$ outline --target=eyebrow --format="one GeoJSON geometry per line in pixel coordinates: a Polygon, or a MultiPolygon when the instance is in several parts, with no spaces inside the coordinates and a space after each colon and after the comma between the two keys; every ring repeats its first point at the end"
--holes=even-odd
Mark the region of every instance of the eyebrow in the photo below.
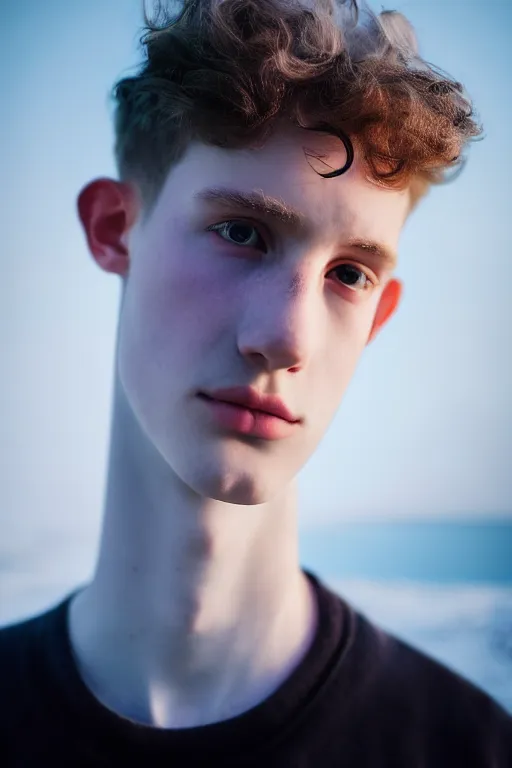
{"type": "MultiPolygon", "coordinates": [[[[211,187],[200,190],[193,195],[194,199],[208,203],[216,203],[254,211],[265,217],[268,217],[280,222],[290,229],[306,232],[311,231],[311,223],[303,213],[280,198],[268,195],[261,190],[254,190],[250,192],[243,192],[239,190],[225,187],[211,187]]],[[[379,260],[385,269],[391,270],[397,266],[397,255],[385,245],[372,240],[357,238],[348,238],[346,246],[371,254],[379,260]]]]}

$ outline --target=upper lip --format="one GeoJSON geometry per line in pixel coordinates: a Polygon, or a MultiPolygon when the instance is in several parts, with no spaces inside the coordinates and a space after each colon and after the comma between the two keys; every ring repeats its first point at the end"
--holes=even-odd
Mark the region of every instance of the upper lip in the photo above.
{"type": "Polygon", "coordinates": [[[275,395],[267,395],[256,390],[250,387],[234,387],[205,392],[203,393],[208,397],[221,401],[244,406],[250,409],[265,412],[292,423],[299,421],[291,412],[284,403],[281,398],[275,395]]]}

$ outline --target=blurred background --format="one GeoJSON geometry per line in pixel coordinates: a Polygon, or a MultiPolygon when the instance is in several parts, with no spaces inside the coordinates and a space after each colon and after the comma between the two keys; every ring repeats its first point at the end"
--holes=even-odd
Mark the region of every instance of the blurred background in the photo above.
{"type": "MultiPolygon", "coordinates": [[[[416,28],[423,56],[465,84],[484,123],[485,139],[472,145],[468,164],[458,181],[433,190],[410,219],[402,237],[398,273],[406,285],[401,308],[377,340],[368,347],[327,436],[300,476],[301,561],[378,624],[416,645],[482,686],[512,712],[512,310],[512,265],[509,192],[511,103],[510,94],[512,7],[506,0],[398,0],[388,7],[404,12],[416,28]]],[[[2,348],[0,478],[0,625],[46,609],[92,575],[98,542],[106,477],[116,324],[120,297],[119,278],[101,271],[89,256],[75,211],[77,191],[94,176],[115,175],[109,92],[114,82],[139,62],[140,0],[94,0],[72,4],[63,0],[3,0],[0,36],[0,87],[4,98],[0,127],[1,207],[0,339],[2,348]]]]}

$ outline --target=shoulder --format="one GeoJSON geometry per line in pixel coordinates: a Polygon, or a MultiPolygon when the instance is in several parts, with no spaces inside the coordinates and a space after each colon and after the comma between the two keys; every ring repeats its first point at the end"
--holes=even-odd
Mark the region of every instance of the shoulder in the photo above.
{"type": "Polygon", "coordinates": [[[58,605],[54,605],[27,617],[0,626],[0,659],[4,659],[6,655],[18,652],[28,644],[31,639],[35,639],[41,635],[52,622],[57,612],[67,599],[58,605]]]}
{"type": "Polygon", "coordinates": [[[392,676],[394,685],[403,693],[418,694],[424,703],[435,703],[437,711],[447,710],[454,702],[458,702],[460,712],[469,715],[476,710],[480,711],[500,707],[489,694],[455,670],[416,647],[397,637],[380,629],[375,629],[384,648],[384,654],[387,659],[387,673],[392,676]]]}
{"type": "MultiPolygon", "coordinates": [[[[40,650],[40,642],[43,635],[49,612],[46,612],[33,617],[0,627],[0,671],[2,682],[2,698],[22,689],[26,684],[28,679],[37,669],[37,663],[40,650]]],[[[18,696],[11,696],[10,701],[19,698],[18,696]]]]}
{"type": "Polygon", "coordinates": [[[34,716],[33,693],[37,689],[39,673],[38,654],[38,639],[41,627],[41,617],[37,616],[5,626],[0,627],[0,709],[1,713],[0,728],[0,762],[5,761],[10,764],[4,752],[13,748],[13,744],[18,744],[24,733],[31,733],[34,716]]]}
{"type": "Polygon", "coordinates": [[[368,648],[373,648],[373,660],[370,664],[368,681],[375,694],[374,716],[380,715],[389,731],[402,732],[407,729],[413,737],[424,742],[425,753],[432,753],[442,765],[441,753],[453,753],[453,760],[467,759],[467,765],[512,765],[512,716],[486,692],[454,670],[403,640],[362,619],[371,638],[368,648]]]}
{"type": "Polygon", "coordinates": [[[45,619],[46,613],[22,620],[0,627],[0,665],[3,681],[12,677],[19,671],[27,654],[40,634],[45,619]]]}
{"type": "Polygon", "coordinates": [[[52,655],[60,655],[61,638],[60,616],[65,602],[26,619],[0,627],[0,708],[2,712],[0,731],[4,734],[9,727],[16,728],[16,724],[29,721],[33,715],[37,702],[51,687],[49,668],[52,655]]]}

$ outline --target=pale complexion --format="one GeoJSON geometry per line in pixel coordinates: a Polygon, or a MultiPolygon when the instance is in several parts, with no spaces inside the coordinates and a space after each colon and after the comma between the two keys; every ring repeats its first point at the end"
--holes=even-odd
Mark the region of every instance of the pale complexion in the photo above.
{"type": "Polygon", "coordinates": [[[355,239],[377,243],[394,254],[409,207],[408,193],[381,189],[368,181],[358,153],[348,174],[327,180],[316,174],[305,159],[303,147],[329,155],[339,146],[338,140],[284,124],[262,148],[232,151],[193,143],[170,173],[153,209],[145,217],[135,186],[106,179],[94,180],[79,195],[79,211],[91,252],[101,269],[121,275],[123,291],[116,356],[113,418],[101,548],[93,581],[72,601],[70,617],[71,640],[83,678],[98,700],[118,714],[148,725],[171,728],[193,727],[234,717],[268,697],[301,661],[311,644],[317,621],[315,601],[299,565],[295,476],[314,451],[335,413],[363,350],[396,309],[402,288],[380,251],[350,245],[355,239]],[[278,440],[247,439],[217,427],[196,394],[198,390],[250,385],[263,392],[279,394],[301,422],[291,436],[278,440]],[[203,201],[198,192],[220,186],[248,193],[260,190],[301,212],[301,225],[282,222],[230,204],[203,201]],[[246,223],[234,244],[231,229],[207,228],[231,220],[246,223]],[[349,263],[356,272],[336,268],[349,263]]]}

